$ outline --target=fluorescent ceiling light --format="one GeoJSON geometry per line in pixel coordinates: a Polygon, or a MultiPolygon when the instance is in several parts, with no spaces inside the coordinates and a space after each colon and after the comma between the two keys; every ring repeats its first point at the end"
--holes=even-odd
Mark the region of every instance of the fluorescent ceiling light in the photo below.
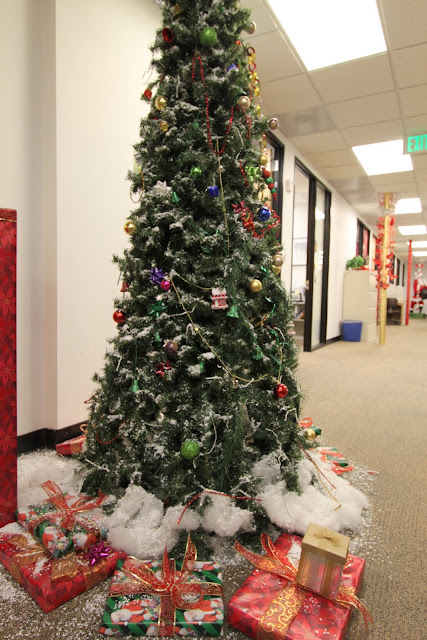
{"type": "Polygon", "coordinates": [[[375,0],[359,0],[352,2],[340,0],[267,0],[279,20],[306,67],[309,71],[372,55],[386,51],[386,44],[375,0]]]}
{"type": "Polygon", "coordinates": [[[367,175],[376,175],[409,171],[413,170],[411,155],[403,154],[403,140],[395,140],[386,142],[351,147],[367,175]]]}
{"type": "Polygon", "coordinates": [[[427,248],[427,240],[425,241],[413,241],[412,244],[412,248],[427,248]]]}
{"type": "Polygon", "coordinates": [[[399,232],[403,235],[419,235],[426,234],[427,230],[426,225],[411,225],[409,226],[399,226],[398,228],[399,232]]]}
{"type": "Polygon", "coordinates": [[[399,199],[397,202],[394,213],[397,214],[403,214],[418,213],[422,212],[422,208],[420,198],[416,197],[417,198],[411,198],[399,199]]]}
{"type": "Polygon", "coordinates": [[[423,256],[427,256],[427,251],[414,251],[412,255],[418,257],[423,256]]]}

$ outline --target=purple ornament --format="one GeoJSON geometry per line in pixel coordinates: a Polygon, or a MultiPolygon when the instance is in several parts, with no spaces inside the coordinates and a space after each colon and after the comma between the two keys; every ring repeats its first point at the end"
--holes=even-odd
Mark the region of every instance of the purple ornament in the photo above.
{"type": "Polygon", "coordinates": [[[238,70],[238,67],[233,63],[228,67],[227,71],[230,72],[232,70],[238,70]]]}
{"type": "Polygon", "coordinates": [[[162,290],[166,292],[170,290],[171,286],[171,282],[165,279],[163,279],[160,284],[162,290]]]}
{"type": "Polygon", "coordinates": [[[89,560],[90,567],[99,562],[103,558],[108,557],[111,551],[111,548],[106,546],[104,540],[101,541],[87,548],[87,550],[84,555],[84,558],[89,560]]]}
{"type": "Polygon", "coordinates": [[[162,269],[158,269],[157,267],[152,267],[150,271],[150,281],[156,284],[161,284],[162,280],[164,279],[165,273],[162,269]]]}
{"type": "Polygon", "coordinates": [[[211,186],[207,189],[210,197],[218,197],[219,195],[219,188],[216,186],[211,186]]]}

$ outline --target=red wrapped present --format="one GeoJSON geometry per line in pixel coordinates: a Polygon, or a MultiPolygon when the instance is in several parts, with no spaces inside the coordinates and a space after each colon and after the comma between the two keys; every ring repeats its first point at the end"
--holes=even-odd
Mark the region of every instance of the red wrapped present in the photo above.
{"type": "Polygon", "coordinates": [[[351,614],[350,605],[357,606],[362,612],[366,621],[372,621],[368,612],[356,597],[361,585],[365,561],[361,558],[349,555],[343,574],[340,590],[336,600],[332,601],[310,592],[296,583],[297,569],[289,559],[288,554],[295,553],[295,549],[300,549],[301,541],[300,537],[282,533],[274,545],[266,534],[262,534],[261,540],[267,555],[261,556],[246,550],[236,542],[236,549],[257,567],[231,599],[228,608],[228,620],[231,625],[248,636],[257,640],[277,640],[281,638],[288,640],[343,640],[351,614]]]}
{"type": "Polygon", "coordinates": [[[103,551],[90,549],[76,553],[72,553],[62,558],[52,558],[43,547],[26,531],[19,534],[7,533],[0,533],[0,560],[5,567],[27,592],[40,606],[44,612],[48,612],[107,579],[113,574],[118,560],[127,554],[116,552],[103,544],[103,551]]]}
{"type": "Polygon", "coordinates": [[[64,456],[67,456],[83,452],[86,441],[86,434],[84,433],[79,436],[65,441],[61,443],[58,443],[55,447],[57,453],[64,456]]]}
{"type": "Polygon", "coordinates": [[[52,556],[57,557],[79,549],[83,549],[106,537],[107,531],[102,525],[105,516],[99,508],[107,497],[100,492],[98,498],[92,498],[82,495],[63,494],[59,487],[53,481],[48,481],[40,485],[50,497],[46,500],[37,504],[19,508],[16,512],[18,522],[40,542],[52,556]]]}
{"type": "Polygon", "coordinates": [[[16,235],[17,219],[15,210],[0,208],[0,488],[0,527],[12,522],[17,504],[17,426],[16,419],[17,415],[16,406],[16,235]]]}
{"type": "Polygon", "coordinates": [[[162,563],[143,561],[129,556],[124,563],[120,560],[113,578],[100,631],[106,635],[170,636],[176,635],[203,636],[220,636],[223,620],[223,607],[220,564],[213,562],[196,562],[196,549],[189,535],[183,563],[174,562],[165,550],[162,563]]]}

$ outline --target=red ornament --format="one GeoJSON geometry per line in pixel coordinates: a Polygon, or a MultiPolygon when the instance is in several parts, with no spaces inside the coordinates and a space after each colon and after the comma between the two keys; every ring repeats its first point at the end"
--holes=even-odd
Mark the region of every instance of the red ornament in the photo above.
{"type": "Polygon", "coordinates": [[[236,40],[236,44],[237,46],[241,46],[241,44],[242,44],[240,40],[236,40]]]}
{"type": "Polygon", "coordinates": [[[125,281],[123,281],[122,286],[120,290],[120,292],[128,292],[129,288],[129,286],[127,282],[125,281]]]}
{"type": "Polygon", "coordinates": [[[118,324],[123,324],[126,320],[127,319],[125,314],[121,311],[119,310],[115,310],[115,311],[113,314],[113,320],[118,324]]]}
{"type": "Polygon", "coordinates": [[[265,180],[266,179],[270,177],[271,177],[271,173],[267,170],[264,168],[262,168],[262,176],[265,180]]]}
{"type": "Polygon", "coordinates": [[[282,383],[278,384],[277,384],[274,390],[275,395],[280,398],[284,398],[286,397],[288,393],[288,389],[286,385],[282,383]]]}
{"type": "Polygon", "coordinates": [[[143,96],[147,101],[151,100],[152,96],[152,91],[148,88],[143,92],[143,96]]]}
{"type": "Polygon", "coordinates": [[[166,292],[170,290],[171,286],[171,282],[165,279],[163,279],[160,284],[162,290],[166,292]]]}
{"type": "Polygon", "coordinates": [[[162,31],[162,36],[164,40],[167,44],[172,44],[174,40],[174,34],[173,32],[169,27],[165,27],[162,31]]]}

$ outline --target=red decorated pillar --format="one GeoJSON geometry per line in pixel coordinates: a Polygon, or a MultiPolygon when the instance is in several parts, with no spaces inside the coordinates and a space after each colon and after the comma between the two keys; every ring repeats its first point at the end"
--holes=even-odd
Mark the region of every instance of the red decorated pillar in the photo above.
{"type": "Polygon", "coordinates": [[[17,506],[17,425],[16,418],[17,414],[16,391],[16,225],[17,215],[15,210],[0,208],[0,527],[15,520],[15,510],[17,506]]]}
{"type": "Polygon", "coordinates": [[[406,309],[406,319],[405,324],[408,325],[409,323],[410,304],[411,300],[411,285],[412,263],[412,240],[409,240],[408,247],[408,258],[407,281],[407,286],[406,309]]]}

